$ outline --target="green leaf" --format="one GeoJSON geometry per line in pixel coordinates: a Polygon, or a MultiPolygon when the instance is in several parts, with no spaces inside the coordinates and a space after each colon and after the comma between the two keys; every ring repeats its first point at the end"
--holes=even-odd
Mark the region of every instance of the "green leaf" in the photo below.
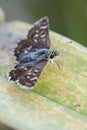
{"type": "Polygon", "coordinates": [[[0,24],[2,24],[5,20],[5,14],[2,8],[0,6],[0,24]]]}
{"type": "MultiPolygon", "coordinates": [[[[8,72],[12,69],[15,63],[13,54],[13,50],[15,46],[15,42],[19,40],[21,38],[22,40],[25,36],[26,38],[27,32],[28,30],[31,26],[22,22],[16,21],[17,22],[12,22],[6,23],[0,27],[0,121],[9,126],[16,129],[25,130],[55,130],[74,130],[72,129],[81,130],[86,130],[87,128],[87,49],[82,46],[79,44],[73,41],[73,43],[60,50],[60,56],[58,60],[57,61],[60,65],[61,66],[61,70],[59,70],[56,64],[52,64],[48,63],[40,77],[40,78],[36,86],[33,90],[25,90],[18,87],[15,83],[11,83],[8,79],[7,76],[8,72]]],[[[53,32],[50,32],[51,44],[51,49],[58,49],[62,47],[65,43],[70,41],[71,40],[53,32]]]]}

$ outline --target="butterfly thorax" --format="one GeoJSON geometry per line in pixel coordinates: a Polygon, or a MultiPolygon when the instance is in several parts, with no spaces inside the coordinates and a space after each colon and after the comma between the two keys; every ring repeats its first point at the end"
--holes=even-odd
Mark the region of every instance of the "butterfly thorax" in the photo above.
{"type": "Polygon", "coordinates": [[[50,54],[48,49],[38,49],[40,50],[36,49],[38,50],[33,50],[32,52],[26,51],[28,52],[24,52],[20,55],[19,59],[19,63],[21,66],[25,65],[26,66],[27,65],[32,66],[30,65],[34,66],[40,62],[44,60],[46,60],[47,61],[49,57],[49,53],[50,54]]]}

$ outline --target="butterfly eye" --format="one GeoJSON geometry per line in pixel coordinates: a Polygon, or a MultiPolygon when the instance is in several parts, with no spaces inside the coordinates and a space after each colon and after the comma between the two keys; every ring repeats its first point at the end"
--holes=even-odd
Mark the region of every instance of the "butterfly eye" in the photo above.
{"type": "Polygon", "coordinates": [[[52,59],[59,55],[59,52],[57,50],[53,50],[50,56],[50,59],[52,59]]]}

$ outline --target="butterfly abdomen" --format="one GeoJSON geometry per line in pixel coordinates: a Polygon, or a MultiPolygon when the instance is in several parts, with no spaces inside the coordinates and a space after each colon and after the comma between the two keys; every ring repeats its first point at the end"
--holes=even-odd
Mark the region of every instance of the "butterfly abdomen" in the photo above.
{"type": "Polygon", "coordinates": [[[34,64],[39,62],[45,59],[46,61],[48,58],[48,51],[49,53],[48,49],[43,49],[35,51],[31,52],[23,53],[20,55],[20,61],[19,59],[21,65],[22,64],[28,64],[29,62],[30,66],[32,63],[34,66],[34,64]]]}

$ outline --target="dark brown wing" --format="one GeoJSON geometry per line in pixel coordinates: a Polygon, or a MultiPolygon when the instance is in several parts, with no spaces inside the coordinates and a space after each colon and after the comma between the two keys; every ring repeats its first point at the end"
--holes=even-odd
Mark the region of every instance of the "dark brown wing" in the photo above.
{"type": "Polygon", "coordinates": [[[14,55],[15,55],[17,60],[19,60],[19,55],[23,52],[29,50],[27,51],[31,51],[35,49],[45,48],[49,49],[50,48],[50,44],[49,31],[49,21],[47,17],[45,17],[41,19],[35,23],[33,27],[29,30],[27,37],[27,39],[25,39],[19,42],[17,47],[16,47],[14,51],[14,55]]]}
{"type": "Polygon", "coordinates": [[[9,73],[9,79],[18,83],[18,84],[21,88],[25,88],[26,89],[34,87],[37,81],[38,80],[41,73],[43,69],[47,62],[45,61],[44,61],[39,64],[37,65],[39,66],[35,66],[31,67],[33,66],[25,67],[16,68],[9,73]]]}
{"type": "Polygon", "coordinates": [[[30,43],[32,43],[33,46],[35,46],[35,48],[45,48],[49,49],[50,48],[50,44],[49,31],[49,21],[47,17],[45,17],[41,19],[35,23],[33,27],[32,27],[28,33],[27,39],[28,39],[30,43]]]}

